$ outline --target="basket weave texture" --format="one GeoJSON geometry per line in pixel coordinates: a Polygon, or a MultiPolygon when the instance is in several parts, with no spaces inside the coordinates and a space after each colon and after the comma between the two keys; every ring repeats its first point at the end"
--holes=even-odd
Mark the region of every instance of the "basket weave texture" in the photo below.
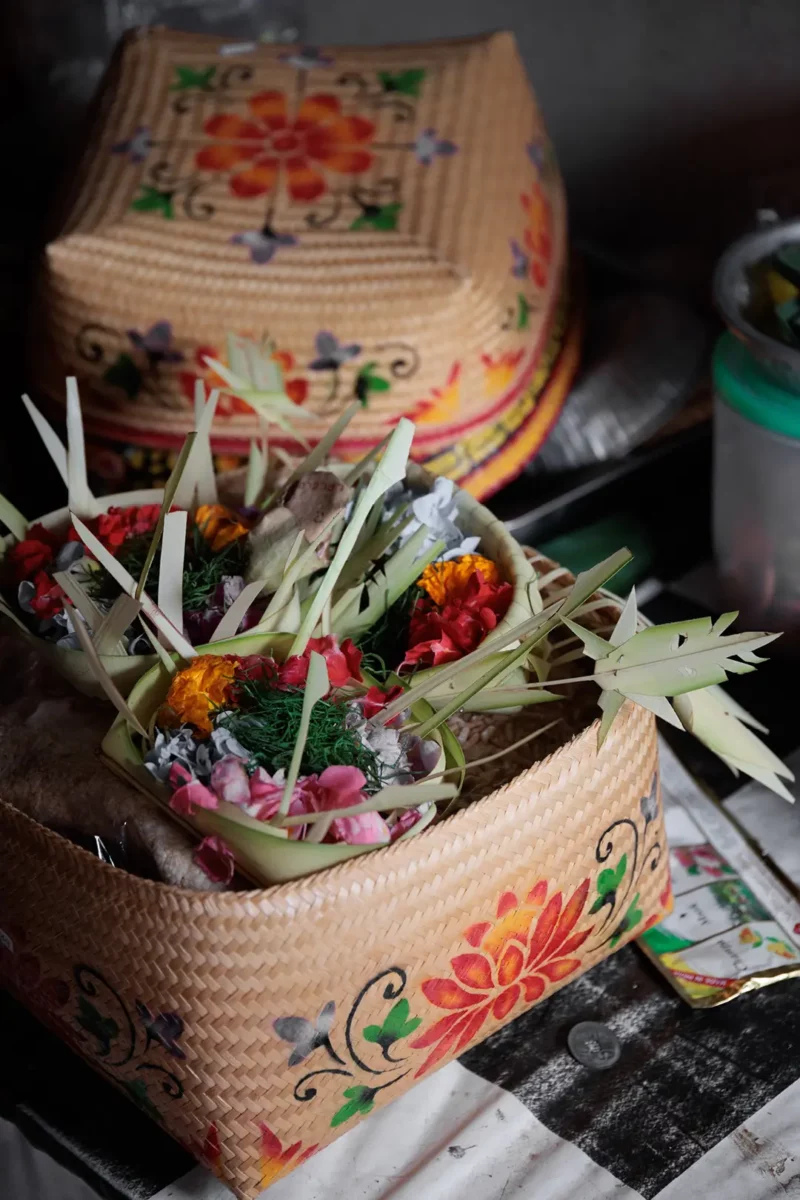
{"type": "Polygon", "coordinates": [[[0,802],[6,870],[0,909],[0,980],[247,1200],[368,1113],[589,968],[661,917],[670,903],[666,845],[659,799],[655,721],[646,711],[627,704],[599,753],[596,724],[497,791],[415,838],[298,882],[255,892],[195,893],[136,878],[104,863],[0,802]]]}
{"type": "MultiPolygon", "coordinates": [[[[227,334],[270,338],[291,398],[313,416],[294,424],[312,444],[355,396],[364,404],[339,447],[351,459],[381,439],[402,414],[417,421],[416,456],[438,474],[451,475],[479,497],[497,489],[532,457],[559,413],[578,357],[578,331],[569,314],[566,263],[566,213],[560,176],[511,34],[447,42],[389,47],[330,48],[315,55],[266,46],[231,56],[217,38],[146,29],[126,37],[102,86],[86,148],[42,265],[35,369],[40,388],[62,404],[64,372],[80,377],[87,429],[95,436],[164,453],[192,429],[194,381],[218,382],[204,356],[224,358],[227,334]]],[[[251,407],[223,393],[214,429],[215,450],[232,455],[244,453],[259,424],[251,407]]],[[[119,490],[126,484],[106,452],[95,464],[119,490]]],[[[297,446],[275,429],[275,445],[297,446]]]]}

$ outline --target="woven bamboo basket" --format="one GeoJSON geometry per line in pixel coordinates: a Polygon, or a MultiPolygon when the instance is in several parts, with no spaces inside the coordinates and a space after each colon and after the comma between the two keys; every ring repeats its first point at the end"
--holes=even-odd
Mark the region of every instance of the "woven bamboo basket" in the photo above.
{"type": "MultiPolygon", "coordinates": [[[[126,37],[101,88],[88,141],[42,263],[33,372],[41,390],[61,405],[64,373],[80,377],[87,430],[95,441],[89,464],[115,491],[152,482],[191,426],[194,381],[217,382],[205,356],[225,357],[227,335],[265,338],[285,377],[287,393],[298,405],[297,430],[313,444],[354,396],[364,404],[339,446],[342,457],[358,458],[404,414],[419,425],[414,454],[437,474],[448,474],[480,498],[499,488],[533,456],[558,415],[577,362],[579,331],[569,306],[565,204],[560,176],[511,34],[417,45],[296,51],[262,46],[234,54],[217,39],[150,28],[126,37]]],[[[224,392],[213,432],[220,465],[231,466],[259,429],[250,406],[224,392]]],[[[275,428],[274,444],[296,449],[289,435],[275,428]]]]}
{"type": "Polygon", "coordinates": [[[668,865],[659,793],[655,720],[647,711],[627,703],[598,753],[597,722],[472,805],[409,839],[296,882],[252,892],[191,892],[137,878],[103,863],[3,802],[0,811],[7,874],[0,905],[0,979],[75,1048],[247,1200],[365,1116],[586,970],[662,917],[670,905],[668,865]]]}

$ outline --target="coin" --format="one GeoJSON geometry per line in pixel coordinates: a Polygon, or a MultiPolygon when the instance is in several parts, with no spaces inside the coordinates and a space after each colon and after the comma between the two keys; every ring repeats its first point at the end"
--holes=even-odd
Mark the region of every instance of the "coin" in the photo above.
{"type": "Polygon", "coordinates": [[[598,1022],[585,1021],[575,1025],[569,1032],[567,1040],[569,1049],[574,1058],[582,1065],[590,1069],[601,1070],[610,1068],[619,1060],[621,1053],[621,1045],[615,1034],[606,1026],[598,1022]]]}

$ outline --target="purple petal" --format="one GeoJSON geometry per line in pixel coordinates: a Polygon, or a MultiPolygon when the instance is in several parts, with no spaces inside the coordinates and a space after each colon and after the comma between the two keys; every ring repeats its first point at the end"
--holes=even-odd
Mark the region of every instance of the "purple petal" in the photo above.
{"type": "Polygon", "coordinates": [[[456,144],[448,140],[442,140],[437,143],[436,151],[441,156],[450,156],[456,153],[458,149],[456,144]]]}
{"type": "Polygon", "coordinates": [[[263,265],[269,262],[273,258],[277,248],[274,242],[265,242],[264,244],[256,246],[251,244],[250,249],[250,256],[252,262],[263,265]]]}

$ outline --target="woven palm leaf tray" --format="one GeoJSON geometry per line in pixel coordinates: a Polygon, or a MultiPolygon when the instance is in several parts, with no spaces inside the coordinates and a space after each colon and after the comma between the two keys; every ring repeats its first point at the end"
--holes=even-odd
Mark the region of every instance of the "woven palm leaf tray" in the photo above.
{"type": "MultiPolygon", "coordinates": [[[[107,864],[0,800],[5,875],[0,911],[0,982],[221,1178],[241,1200],[249,1200],[371,1112],[557,990],[659,920],[672,905],[659,789],[655,719],[641,707],[627,703],[599,752],[593,697],[574,734],[533,765],[528,747],[480,778],[484,797],[419,836],[290,883],[255,891],[192,891],[140,878],[107,864]]],[[[518,719],[478,714],[459,732],[469,759],[484,752],[487,740],[509,744],[519,735],[518,719]]],[[[593,615],[608,622],[608,609],[593,615]]]]}
{"type": "MultiPolygon", "coordinates": [[[[224,359],[229,334],[267,340],[291,400],[308,414],[295,428],[312,445],[355,397],[363,406],[338,447],[339,458],[354,459],[383,438],[402,414],[418,424],[414,455],[435,473],[448,475],[481,498],[511,479],[535,453],[558,416],[577,362],[579,331],[569,307],[565,203],[559,173],[511,34],[392,47],[304,49],[234,46],[208,37],[145,28],[125,38],[101,87],[83,156],[72,177],[41,267],[37,321],[36,383],[55,405],[62,403],[64,373],[80,379],[91,466],[111,491],[163,482],[175,450],[192,427],[194,382],[219,383],[206,358],[224,359]]],[[[213,430],[218,467],[234,466],[260,428],[254,410],[224,389],[213,430]]],[[[292,431],[271,429],[273,445],[298,450],[292,431]]]]}

